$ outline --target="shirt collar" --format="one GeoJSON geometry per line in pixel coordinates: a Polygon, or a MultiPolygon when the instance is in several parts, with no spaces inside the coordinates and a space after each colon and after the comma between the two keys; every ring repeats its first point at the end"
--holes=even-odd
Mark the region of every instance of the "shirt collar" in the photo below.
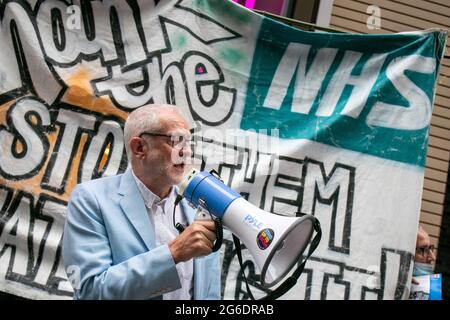
{"type": "Polygon", "coordinates": [[[155,205],[162,205],[165,207],[169,204],[174,202],[176,196],[176,192],[174,187],[171,187],[169,194],[166,198],[162,199],[151,191],[139,178],[135,175],[133,170],[131,170],[134,178],[136,182],[138,188],[143,198],[145,206],[148,208],[152,208],[154,204],[155,205]]]}

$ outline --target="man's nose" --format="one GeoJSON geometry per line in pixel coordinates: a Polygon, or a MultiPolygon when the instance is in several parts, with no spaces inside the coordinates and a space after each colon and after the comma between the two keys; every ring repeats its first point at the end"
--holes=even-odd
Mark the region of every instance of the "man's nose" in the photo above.
{"type": "Polygon", "coordinates": [[[434,251],[430,251],[428,255],[427,256],[427,262],[430,263],[435,262],[436,258],[436,255],[435,257],[434,251]]]}
{"type": "Polygon", "coordinates": [[[187,158],[191,156],[192,154],[192,149],[190,144],[188,143],[184,144],[182,147],[179,151],[179,156],[182,157],[187,158]]]}

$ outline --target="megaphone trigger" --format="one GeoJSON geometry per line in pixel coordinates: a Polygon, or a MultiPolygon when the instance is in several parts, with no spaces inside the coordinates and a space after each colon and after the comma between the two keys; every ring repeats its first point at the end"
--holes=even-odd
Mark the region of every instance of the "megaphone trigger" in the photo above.
{"type": "Polygon", "coordinates": [[[206,208],[206,204],[204,200],[203,199],[199,199],[199,205],[197,208],[196,214],[194,220],[212,220],[211,214],[209,212],[206,208]]]}
{"type": "Polygon", "coordinates": [[[203,199],[199,199],[198,205],[194,220],[201,221],[214,221],[215,225],[215,230],[216,240],[212,249],[212,252],[215,252],[219,250],[222,244],[223,240],[223,228],[221,219],[214,216],[206,209],[207,207],[205,202],[203,199]]]}

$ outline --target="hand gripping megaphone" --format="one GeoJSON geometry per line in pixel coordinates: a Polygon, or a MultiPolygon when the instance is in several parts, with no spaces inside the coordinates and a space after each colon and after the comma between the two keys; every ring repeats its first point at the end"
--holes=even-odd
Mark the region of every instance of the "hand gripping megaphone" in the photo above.
{"type": "MultiPolygon", "coordinates": [[[[193,207],[208,211],[212,215],[221,220],[223,225],[242,241],[254,259],[261,272],[261,284],[267,288],[272,287],[285,277],[298,261],[311,241],[314,229],[319,233],[320,225],[317,219],[311,215],[305,215],[301,217],[289,217],[275,214],[264,211],[247,201],[239,194],[223,183],[219,177],[206,171],[200,172],[193,169],[185,178],[180,185],[179,194],[187,200],[193,207]]],[[[313,251],[320,240],[316,235],[313,251]]],[[[308,256],[312,253],[310,248],[308,256]]]]}

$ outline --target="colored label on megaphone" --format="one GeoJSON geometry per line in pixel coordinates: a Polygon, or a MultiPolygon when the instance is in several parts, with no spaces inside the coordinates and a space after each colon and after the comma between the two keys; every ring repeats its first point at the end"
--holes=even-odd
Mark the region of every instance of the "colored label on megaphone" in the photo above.
{"type": "Polygon", "coordinates": [[[262,250],[264,250],[268,248],[272,242],[274,238],[274,231],[271,229],[267,228],[260,231],[257,236],[257,241],[258,247],[262,250]]]}

